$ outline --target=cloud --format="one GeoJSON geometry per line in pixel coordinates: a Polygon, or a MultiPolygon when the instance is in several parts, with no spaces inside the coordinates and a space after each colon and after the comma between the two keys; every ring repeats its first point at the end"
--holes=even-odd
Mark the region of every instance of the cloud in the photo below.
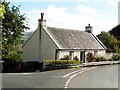
{"type": "Polygon", "coordinates": [[[96,14],[97,12],[94,8],[83,5],[80,5],[75,8],[81,13],[84,14],[96,14]]]}
{"type": "MultiPolygon", "coordinates": [[[[5,1],[16,2],[107,2],[105,1],[110,2],[120,1],[118,0],[7,0],[5,1]]],[[[4,0],[0,0],[2,1],[4,0]]]]}
{"type": "Polygon", "coordinates": [[[38,19],[40,18],[40,14],[42,11],[43,10],[34,9],[32,10],[27,12],[23,12],[26,16],[29,26],[31,31],[33,31],[37,29],[38,19]]]}
{"type": "Polygon", "coordinates": [[[106,0],[106,3],[111,5],[115,5],[118,4],[119,0],[106,0]]]}
{"type": "Polygon", "coordinates": [[[17,2],[101,2],[105,0],[90,0],[92,1],[88,0],[8,0],[6,1],[17,2]]]}
{"type": "Polygon", "coordinates": [[[84,5],[80,5],[75,7],[73,7],[82,13],[74,13],[66,12],[70,9],[66,7],[56,7],[55,5],[51,5],[47,7],[39,10],[37,9],[32,10],[28,12],[25,12],[25,13],[27,16],[30,27],[32,31],[37,29],[38,23],[38,19],[40,19],[40,13],[43,12],[45,13],[44,18],[47,20],[46,25],[49,26],[55,27],[66,28],[75,29],[84,31],[85,30],[85,26],[89,23],[93,26],[93,33],[96,34],[100,33],[102,31],[107,31],[109,30],[116,25],[117,25],[116,20],[105,20],[101,18],[105,17],[103,18],[107,17],[103,15],[98,13],[99,12],[95,9],[84,5]],[[85,10],[84,11],[82,10],[81,9],[81,8],[85,10]]]}

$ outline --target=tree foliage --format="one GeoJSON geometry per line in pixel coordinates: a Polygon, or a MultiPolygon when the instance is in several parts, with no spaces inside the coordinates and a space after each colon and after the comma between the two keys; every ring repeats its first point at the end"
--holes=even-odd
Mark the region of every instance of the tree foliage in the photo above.
{"type": "Polygon", "coordinates": [[[3,18],[4,18],[5,8],[5,6],[1,4],[0,5],[0,17],[3,18]]]}
{"type": "Polygon", "coordinates": [[[113,34],[115,38],[116,37],[118,41],[119,50],[118,50],[120,53],[120,24],[116,26],[111,30],[109,31],[112,36],[113,34]]]}
{"type": "Polygon", "coordinates": [[[107,47],[107,51],[112,50],[117,50],[118,48],[118,42],[116,38],[112,35],[111,36],[109,32],[104,32],[102,31],[101,33],[96,36],[101,40],[101,42],[107,47]]]}
{"type": "Polygon", "coordinates": [[[111,35],[115,35],[113,36],[116,37],[119,41],[120,39],[120,24],[115,27],[110,31],[109,31],[111,35]]]}
{"type": "Polygon", "coordinates": [[[10,1],[9,3],[5,2],[3,2],[2,5],[4,5],[5,9],[4,17],[2,21],[2,58],[5,59],[13,59],[11,60],[21,59],[16,57],[19,57],[19,54],[21,51],[19,47],[20,42],[22,34],[22,32],[23,32],[28,29],[29,29],[25,23],[26,18],[24,14],[23,16],[20,12],[19,8],[20,6],[17,7],[13,5],[12,7],[8,6],[10,5],[10,1]]]}

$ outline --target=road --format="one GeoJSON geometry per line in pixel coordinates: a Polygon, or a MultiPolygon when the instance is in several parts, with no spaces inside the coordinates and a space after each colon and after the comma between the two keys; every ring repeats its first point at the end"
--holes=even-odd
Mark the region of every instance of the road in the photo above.
{"type": "Polygon", "coordinates": [[[89,67],[88,67],[72,69],[60,70],[51,71],[41,72],[23,73],[3,73],[2,76],[2,88],[118,88],[118,65],[109,65],[105,66],[89,67]]]}
{"type": "Polygon", "coordinates": [[[73,87],[80,88],[118,88],[118,67],[116,66],[109,66],[105,67],[102,67],[91,70],[88,72],[87,72],[80,74],[76,77],[71,80],[68,87],[71,88],[75,88],[73,87]],[[78,83],[75,83],[76,82],[78,83]]]}

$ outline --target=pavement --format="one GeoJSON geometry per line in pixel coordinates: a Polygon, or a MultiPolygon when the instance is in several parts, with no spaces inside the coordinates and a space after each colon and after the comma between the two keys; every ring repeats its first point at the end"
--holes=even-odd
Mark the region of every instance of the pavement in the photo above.
{"type": "Polygon", "coordinates": [[[91,66],[95,66],[108,65],[116,64],[120,64],[120,62],[118,61],[102,61],[100,62],[88,62],[78,65],[72,65],[69,67],[84,67],[91,66]]]}

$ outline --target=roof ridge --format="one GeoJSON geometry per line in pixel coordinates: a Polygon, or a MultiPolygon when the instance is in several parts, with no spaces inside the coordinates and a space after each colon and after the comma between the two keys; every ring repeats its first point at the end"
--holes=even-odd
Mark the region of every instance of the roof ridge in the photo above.
{"type": "Polygon", "coordinates": [[[86,32],[81,30],[75,29],[71,29],[65,28],[59,27],[61,28],[57,27],[50,27],[48,26],[47,28],[57,29],[60,30],[58,29],[65,30],[71,31],[75,31],[86,32]]]}

